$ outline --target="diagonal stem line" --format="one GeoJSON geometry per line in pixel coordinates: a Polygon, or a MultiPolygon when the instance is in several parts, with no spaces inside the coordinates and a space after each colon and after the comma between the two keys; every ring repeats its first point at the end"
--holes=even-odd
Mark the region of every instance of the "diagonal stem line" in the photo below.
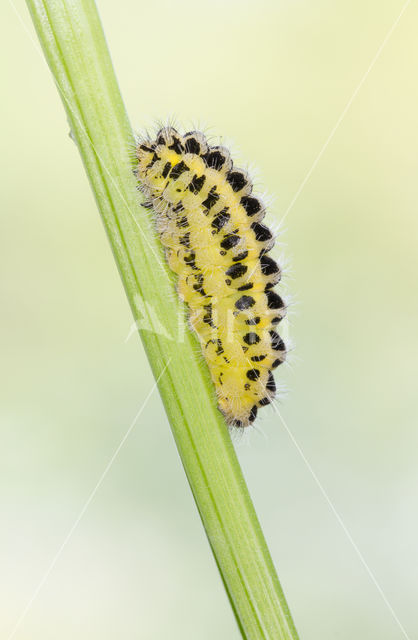
{"type": "Polygon", "coordinates": [[[46,571],[18,619],[7,640],[12,640],[26,617],[34,602],[47,580],[66,546],[94,498],[125,442],[129,436],[146,406],[149,400],[166,370],[171,360],[170,357],[145,399],[126,432],[104,469],[94,488],[87,499],[61,545],[53,558],[46,571]]]}
{"type": "Polygon", "coordinates": [[[326,491],[291,431],[277,407],[274,403],[273,406],[289,436],[313,478],[319,489],[355,551],[370,578],[383,600],[406,640],[411,640],[384,592],[357,545],[340,515],[328,495],[326,491]]]}
{"type": "Polygon", "coordinates": [[[407,0],[403,6],[401,11],[389,30],[368,67],[354,91],[351,97],[344,108],[327,138],[320,150],[313,163],[297,190],[286,210],[279,224],[280,228],[298,198],[312,174],[344,118],[358,94],[369,74],[377,61],[404,13],[411,1],[407,0]]]}

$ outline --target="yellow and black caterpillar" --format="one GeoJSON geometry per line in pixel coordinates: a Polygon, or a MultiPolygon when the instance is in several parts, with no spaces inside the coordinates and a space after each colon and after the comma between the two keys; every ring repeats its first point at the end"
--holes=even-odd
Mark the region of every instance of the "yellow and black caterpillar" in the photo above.
{"type": "Polygon", "coordinates": [[[154,140],[146,139],[139,141],[137,148],[138,169],[137,175],[146,200],[145,205],[154,211],[158,230],[170,268],[178,275],[178,295],[189,305],[189,324],[197,334],[215,386],[219,407],[229,424],[241,427],[247,426],[254,421],[259,407],[269,404],[275,395],[276,387],[272,371],[285,360],[286,348],[275,328],[285,315],[285,306],[280,296],[272,289],[282,276],[279,266],[268,254],[274,243],[272,233],[261,221],[265,214],[265,208],[259,198],[252,195],[252,184],[246,172],[234,167],[228,149],[222,146],[209,146],[202,132],[193,131],[181,136],[173,127],[163,127],[154,140]]]}

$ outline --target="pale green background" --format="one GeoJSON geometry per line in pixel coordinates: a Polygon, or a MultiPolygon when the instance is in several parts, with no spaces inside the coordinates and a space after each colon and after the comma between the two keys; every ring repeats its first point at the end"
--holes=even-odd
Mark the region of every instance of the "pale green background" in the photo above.
{"type": "MultiPolygon", "coordinates": [[[[293,300],[290,331],[295,347],[289,368],[276,372],[289,391],[280,404],[283,416],[410,637],[418,638],[417,393],[418,160],[417,3],[411,2],[288,216],[282,238],[290,267],[286,283],[293,300]]],[[[1,4],[2,151],[1,314],[1,592],[0,637],[6,639],[37,587],[154,381],[137,335],[125,341],[133,319],[76,149],[70,139],[63,109],[45,64],[31,40],[36,39],[23,0],[13,1],[28,33],[7,1],[1,4]]],[[[275,198],[268,219],[277,225],[403,6],[400,1],[195,1],[159,2],[99,0],[99,7],[128,113],[137,129],[174,114],[185,127],[197,122],[232,141],[240,159],[257,167],[259,185],[275,198]]],[[[237,640],[239,635],[186,481],[158,394],[154,395],[40,590],[14,638],[19,640],[128,639],[237,640]]],[[[302,640],[400,640],[404,637],[276,414],[271,408],[262,412],[257,429],[236,443],[243,469],[302,640]]]]}

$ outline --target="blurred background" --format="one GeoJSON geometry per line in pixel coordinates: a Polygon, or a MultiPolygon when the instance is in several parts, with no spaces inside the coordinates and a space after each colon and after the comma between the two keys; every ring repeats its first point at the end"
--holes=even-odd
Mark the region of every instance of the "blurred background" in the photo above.
{"type": "MultiPolygon", "coordinates": [[[[295,346],[289,365],[276,373],[288,390],[279,403],[285,422],[406,631],[401,630],[277,414],[270,408],[262,411],[256,428],[234,443],[302,640],[397,640],[418,638],[417,386],[418,166],[417,3],[410,3],[317,163],[318,155],[402,9],[402,1],[305,1],[151,2],[97,0],[128,114],[137,130],[174,115],[186,130],[197,124],[233,143],[237,160],[257,167],[257,183],[273,197],[268,220],[276,227],[288,210],[281,239],[290,266],[284,283],[293,300],[289,332],[295,346]],[[299,187],[316,161],[314,168],[297,198],[299,187]]],[[[14,637],[19,640],[97,638],[236,640],[240,637],[191,495],[158,394],[154,394],[84,513],[77,517],[154,382],[137,334],[129,335],[132,318],[96,207],[51,76],[35,47],[36,37],[23,0],[0,6],[4,51],[0,61],[3,90],[2,110],[1,357],[1,524],[0,535],[1,593],[0,636],[7,639],[31,598],[35,597],[14,637]]]]}

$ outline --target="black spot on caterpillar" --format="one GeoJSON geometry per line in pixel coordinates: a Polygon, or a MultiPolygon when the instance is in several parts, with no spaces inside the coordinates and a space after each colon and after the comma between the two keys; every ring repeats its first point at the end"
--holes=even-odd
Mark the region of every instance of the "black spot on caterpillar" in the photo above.
{"type": "Polygon", "coordinates": [[[266,213],[262,201],[252,193],[252,183],[246,172],[234,167],[228,150],[221,146],[210,147],[201,131],[192,131],[182,136],[173,127],[163,127],[154,140],[146,139],[137,145],[138,179],[146,200],[146,205],[154,210],[156,223],[170,268],[178,275],[178,295],[188,304],[190,325],[197,335],[216,390],[219,408],[230,425],[245,427],[255,420],[258,408],[269,404],[277,391],[272,371],[286,359],[286,347],[275,329],[285,314],[285,306],[281,297],[272,289],[280,279],[281,272],[278,263],[267,255],[274,242],[272,233],[261,221],[266,213]]]}

